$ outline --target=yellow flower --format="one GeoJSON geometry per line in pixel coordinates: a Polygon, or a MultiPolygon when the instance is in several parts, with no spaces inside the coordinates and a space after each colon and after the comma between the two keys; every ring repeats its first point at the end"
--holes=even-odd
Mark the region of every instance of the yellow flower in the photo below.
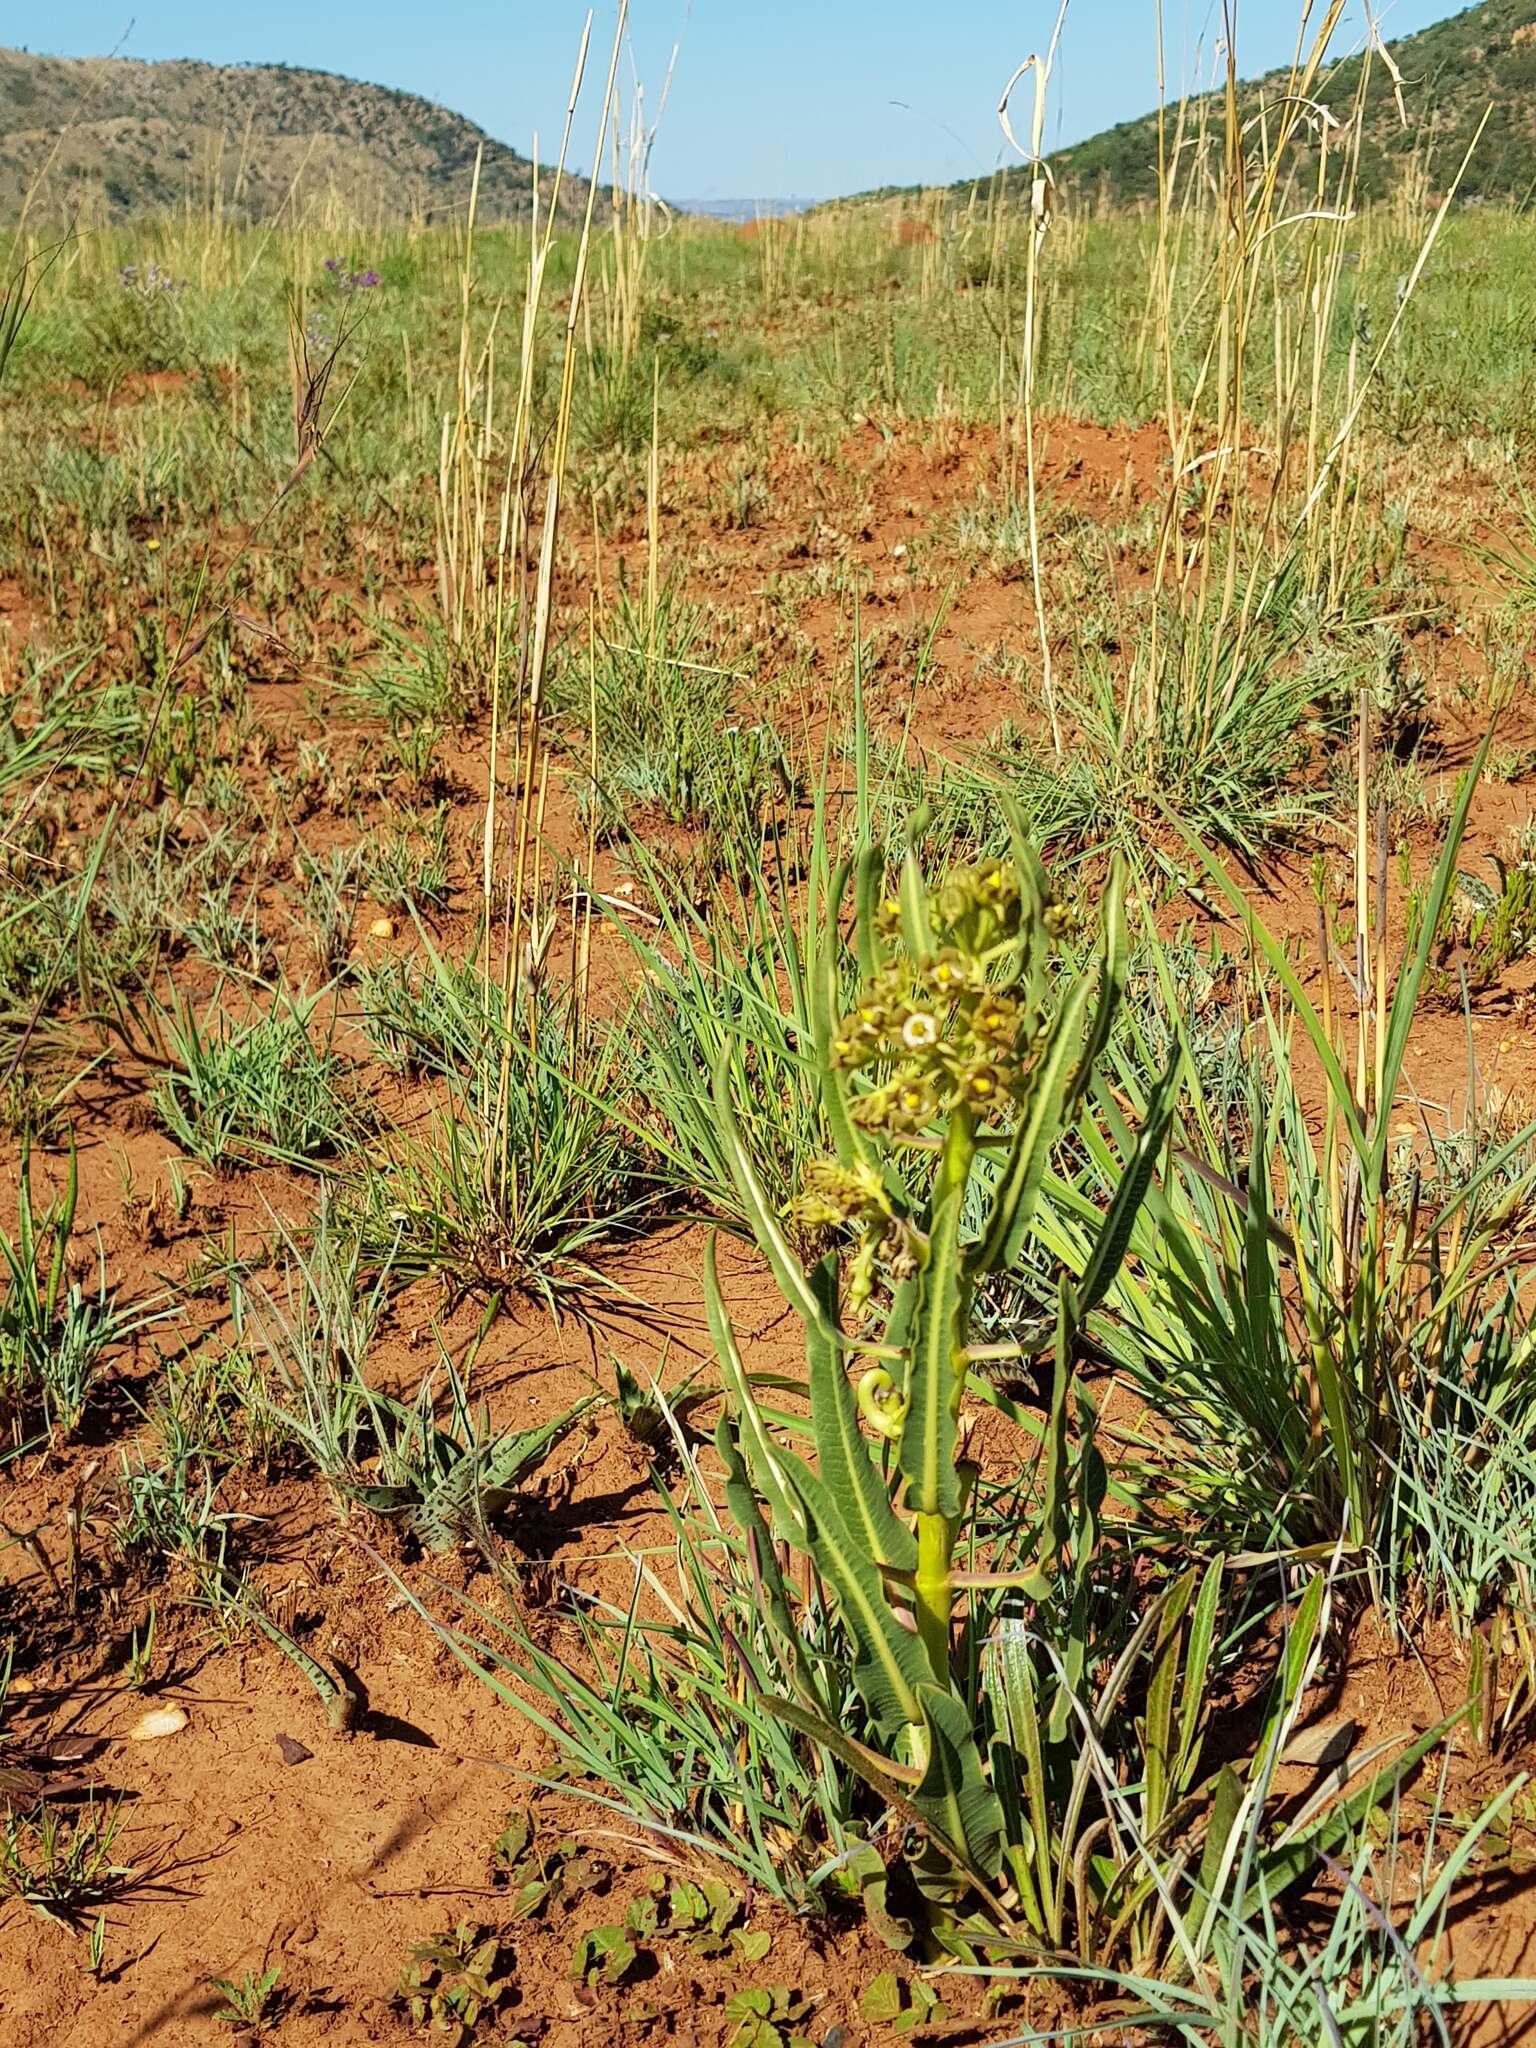
{"type": "Polygon", "coordinates": [[[1009,997],[994,994],[986,996],[978,1003],[971,1020],[974,1035],[983,1040],[999,1042],[1006,1041],[1014,1035],[1017,1027],[1017,1006],[1009,997]]]}
{"type": "Polygon", "coordinates": [[[939,1106],[934,1091],[926,1081],[906,1083],[898,1089],[896,1095],[896,1109],[902,1119],[914,1125],[930,1121],[939,1106]]]}
{"type": "Polygon", "coordinates": [[[996,1067],[986,1064],[982,1064],[970,1069],[964,1076],[963,1085],[967,1097],[974,1103],[983,1104],[996,1100],[1004,1091],[1004,1077],[996,1067]]]}
{"type": "Polygon", "coordinates": [[[927,977],[931,985],[940,993],[951,994],[965,988],[971,980],[971,971],[962,956],[953,948],[946,948],[934,961],[927,977]]]}
{"type": "Polygon", "coordinates": [[[915,1010],[903,1022],[900,1035],[904,1046],[910,1051],[920,1051],[935,1044],[940,1033],[937,1019],[930,1013],[915,1010]]]}

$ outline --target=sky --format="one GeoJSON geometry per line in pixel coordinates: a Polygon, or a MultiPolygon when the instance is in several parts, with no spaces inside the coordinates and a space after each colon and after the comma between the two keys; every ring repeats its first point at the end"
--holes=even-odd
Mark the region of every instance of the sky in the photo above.
{"type": "MultiPolygon", "coordinates": [[[[622,76],[640,84],[648,118],[655,112],[674,43],[679,52],[652,159],[652,188],[675,200],[826,197],[883,184],[953,182],[1013,160],[995,118],[999,92],[1018,63],[1048,45],[1057,0],[631,0],[631,49],[622,76]]],[[[222,63],[286,61],[412,91],[452,108],[525,153],[536,134],[546,155],[562,121],[587,0],[284,0],[213,9],[205,0],[53,0],[42,18],[9,34],[48,54],[200,58],[222,63]]],[[[1143,112],[1156,101],[1155,0],[1071,0],[1051,90],[1046,143],[1056,147],[1143,112]]],[[[1219,0],[1163,0],[1169,90],[1207,80],[1220,31],[1219,0]]],[[[1238,56],[1244,74],[1262,70],[1291,57],[1297,0],[1250,0],[1239,16],[1238,56]]],[[[587,107],[577,114],[573,163],[588,166],[616,0],[595,9],[587,107]]],[[[1384,35],[1404,35],[1456,10],[1444,0],[1378,0],[1384,35]]],[[[1344,55],[1362,40],[1362,0],[1353,0],[1335,48],[1344,55]]],[[[1027,136],[1032,86],[1026,78],[1015,103],[1015,126],[1027,136]]]]}

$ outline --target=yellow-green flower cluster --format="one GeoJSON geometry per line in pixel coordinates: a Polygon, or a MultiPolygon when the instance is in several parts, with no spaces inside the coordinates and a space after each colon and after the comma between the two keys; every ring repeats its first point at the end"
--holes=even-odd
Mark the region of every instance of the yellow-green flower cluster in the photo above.
{"type": "MultiPolygon", "coordinates": [[[[875,975],[837,1031],[831,1050],[834,1065],[849,1071],[881,1066],[886,1072],[852,1107],[859,1125],[890,1136],[911,1136],[962,1107],[981,1118],[994,1115],[1021,1091],[1031,1051],[1044,1020],[1020,992],[1029,986],[1029,951],[1063,935],[1073,920],[1064,906],[1047,901],[1037,930],[1027,927],[1018,875],[1010,863],[990,862],[953,874],[928,900],[928,919],[936,942],[929,958],[896,958],[875,975]]],[[[900,905],[892,899],[882,906],[880,923],[892,937],[901,931],[900,905]]]]}
{"type": "Polygon", "coordinates": [[[801,1194],[789,1205],[792,1218],[806,1228],[815,1229],[856,1222],[878,1225],[890,1220],[893,1211],[879,1175],[866,1166],[846,1167],[833,1158],[810,1161],[804,1172],[801,1194]]]}

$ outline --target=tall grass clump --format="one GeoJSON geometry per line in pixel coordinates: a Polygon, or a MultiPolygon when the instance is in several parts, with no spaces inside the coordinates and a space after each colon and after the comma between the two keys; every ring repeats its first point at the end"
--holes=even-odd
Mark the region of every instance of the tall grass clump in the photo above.
{"type": "MultiPolygon", "coordinates": [[[[1170,1433],[1157,1468],[1156,1495],[1170,1515],[1194,1514],[1214,1540],[1238,1547],[1344,1543],[1376,1600],[1396,1614],[1446,1601],[1465,1626],[1529,1573],[1529,1496],[1510,1458],[1536,1418],[1521,1278],[1503,1256],[1536,1194],[1529,1126],[1491,1145],[1470,1174],[1439,1187],[1396,1157],[1395,1121],[1413,1099],[1406,1071],[1412,1025],[1422,1006],[1476,776],[1464,780],[1445,847],[1425,887],[1406,902],[1407,942],[1394,969],[1387,949],[1385,843],[1374,857],[1361,834],[1353,964],[1336,958],[1333,920],[1320,909],[1321,1007],[1311,999],[1288,949],[1262,927],[1215,862],[1207,862],[1208,884],[1245,923],[1256,958],[1277,986],[1252,995],[1253,1053],[1264,1066],[1247,1091],[1247,1158],[1234,1157],[1227,1133],[1208,1102],[1193,1094],[1168,1176],[1149,1196],[1121,1288],[1126,1357],[1150,1412],[1170,1433]],[[1297,1044],[1325,1088],[1322,1125],[1309,1115],[1297,1075],[1297,1044]]],[[[1140,1093],[1128,1065],[1122,1077],[1130,1103],[1140,1093]]]]}
{"type": "MultiPolygon", "coordinates": [[[[590,22],[581,41],[548,203],[541,214],[537,174],[510,418],[495,409],[506,382],[495,370],[496,312],[487,323],[479,313],[472,207],[462,249],[458,370],[454,409],[444,415],[438,520],[443,628],[489,703],[488,790],[482,817],[480,954],[470,971],[431,966],[432,1017],[405,1029],[419,1039],[434,1034],[461,1050],[427,1145],[398,1139],[354,1187],[361,1227],[376,1257],[389,1253],[398,1271],[435,1267],[455,1282],[494,1289],[525,1285],[549,1300],[594,1278],[588,1251],[636,1212],[633,1162],[606,1102],[617,1093],[615,1045],[588,1007],[589,908],[572,907],[564,975],[557,986],[551,963],[561,914],[545,860],[544,823],[550,761],[546,718],[557,550],[598,187],[590,183],[570,261],[556,373],[544,357],[544,310],[557,254],[560,191],[588,54],[590,22]]],[[[599,116],[595,162],[604,158],[627,15],[621,3],[599,116]]]]}
{"type": "Polygon", "coordinates": [[[1199,838],[1222,840],[1245,858],[1308,822],[1315,806],[1293,789],[1307,750],[1307,649],[1320,628],[1368,611],[1360,567],[1375,486],[1364,462],[1361,418],[1445,220],[1450,196],[1424,228],[1384,337],[1339,348],[1351,264],[1367,234],[1356,188],[1374,46],[1366,52],[1352,103],[1335,111],[1321,97],[1344,3],[1304,19],[1291,68],[1256,97],[1240,89],[1229,42],[1220,90],[1161,111],[1155,231],[1145,241],[1146,297],[1134,344],[1167,437],[1167,459],[1155,486],[1158,520],[1145,587],[1111,587],[1119,653],[1105,663],[1080,654],[1058,679],[1042,579],[1033,476],[1038,367],[1037,253],[1052,217],[1050,172],[1040,153],[1041,113],[1051,59],[1035,60],[1036,109],[1029,158],[1032,224],[1017,409],[1028,468],[1032,568],[1050,744],[1024,749],[1022,776],[1034,808],[1065,835],[1131,846],[1144,838],[1158,794],[1199,838]],[[1077,730],[1075,748],[1063,746],[1063,718],[1077,730]]]}
{"type": "Polygon", "coordinates": [[[387,1011],[373,1014],[400,1058],[438,1081],[438,1102],[430,1114],[425,1139],[407,1131],[390,1137],[352,1184],[357,1218],[372,1258],[388,1259],[397,1273],[441,1272],[450,1283],[490,1291],[520,1288],[552,1303],[577,1296],[598,1281],[597,1248],[633,1233],[653,1189],[631,1131],[626,1055],[619,1034],[587,1013],[576,993],[531,983],[509,1015],[501,988],[477,966],[455,967],[427,948],[427,969],[416,982],[390,979],[387,1011]]]}

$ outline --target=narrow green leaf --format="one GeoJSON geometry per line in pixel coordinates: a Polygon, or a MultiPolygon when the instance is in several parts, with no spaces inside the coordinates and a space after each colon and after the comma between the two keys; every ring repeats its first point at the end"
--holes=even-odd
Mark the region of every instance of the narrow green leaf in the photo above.
{"type": "Polygon", "coordinates": [[[764,1192],[738,1126],[730,1094],[729,1048],[714,1069],[713,1095],[727,1162],[758,1245],[768,1260],[785,1299],[808,1324],[818,1321],[820,1310],[803,1269],[783,1233],[773,1209],[764,1192]]]}
{"type": "Polygon", "coordinates": [[[991,1881],[1000,1868],[1003,1817],[1001,1805],[988,1780],[967,1708],[961,1698],[927,1683],[919,1691],[928,1736],[928,1765],[913,1800],[925,1822],[963,1869],[991,1881]]]}
{"type": "Polygon", "coordinates": [[[765,1425],[742,1361],[719,1284],[715,1235],[711,1232],[705,1247],[705,1293],[707,1314],[726,1393],[740,1428],[746,1462],[756,1488],[768,1505],[776,1534],[803,1551],[809,1542],[806,1521],[791,1474],[798,1460],[776,1443],[765,1425]]]}
{"type": "MultiPolygon", "coordinates": [[[[894,1512],[885,1482],[876,1467],[869,1444],[860,1429],[857,1404],[839,1353],[812,1324],[806,1331],[813,1427],[820,1475],[850,1531],[876,1563],[910,1571],[917,1557],[911,1531],[894,1512]]],[[[817,1268],[812,1283],[827,1322],[837,1325],[837,1260],[833,1254],[817,1268]]]]}
{"type": "Polygon", "coordinates": [[[724,1489],[727,1506],[750,1547],[751,1557],[769,1614],[795,1662],[797,1673],[803,1687],[810,1685],[811,1669],[804,1641],[795,1623],[786,1585],[769,1528],[759,1504],[759,1497],[740,1449],[738,1437],[728,1418],[722,1416],[715,1433],[715,1445],[725,1474],[724,1489]]]}
{"type": "Polygon", "coordinates": [[[961,1356],[965,1333],[959,1327],[962,1296],[959,1233],[964,1187],[957,1183],[941,1186],[931,1222],[927,1259],[920,1276],[908,1392],[909,1404],[899,1448],[899,1465],[908,1482],[908,1505],[918,1513],[955,1519],[960,1511],[959,1481],[955,1468],[957,1372],[966,1370],[961,1356]]]}
{"type": "Polygon", "coordinates": [[[1311,1577],[1287,1631],[1281,1668],[1276,1676],[1258,1753],[1261,1758],[1269,1753],[1277,1732],[1291,1711],[1306,1681],[1308,1668],[1316,1645],[1327,1587],[1325,1574],[1318,1572],[1311,1577]]]}
{"type": "Polygon", "coordinates": [[[1200,1890],[1209,1898],[1218,1882],[1225,1863],[1227,1847],[1243,1801],[1243,1786],[1235,1771],[1228,1765],[1222,1765],[1217,1777],[1202,1855],[1199,1882],[1200,1890]]]}
{"type": "Polygon", "coordinates": [[[931,1674],[919,1638],[898,1622],[888,1601],[878,1565],[861,1548],[820,1478],[804,1469],[794,1476],[809,1525],[807,1548],[819,1574],[831,1592],[850,1636],[855,1684],[884,1736],[893,1739],[903,1725],[918,1726],[923,1718],[916,1690],[931,1674]]]}
{"type": "Polygon", "coordinates": [[[1410,1029],[1418,1009],[1421,989],[1449,896],[1456,880],[1457,861],[1475,791],[1481,778],[1495,733],[1490,726],[1461,782],[1412,956],[1404,965],[1393,993],[1384,1040],[1382,1090],[1368,1158],[1362,1146],[1362,1164],[1366,1167],[1368,1196],[1379,1192],[1392,1120],[1386,1112],[1395,1101],[1410,1029]]]}
{"type": "Polygon", "coordinates": [[[1290,1838],[1257,1861],[1256,1874],[1243,1908],[1245,1918],[1278,1898],[1282,1892],[1313,1868],[1319,1858],[1350,1838],[1369,1815],[1393,1793],[1424,1758],[1470,1710],[1471,1702],[1419,1736],[1390,1764],[1372,1772],[1364,1785],[1332,1808],[1305,1833],[1290,1838]]]}
{"type": "Polygon", "coordinates": [[[903,940],[913,964],[920,964],[931,959],[935,950],[928,905],[928,894],[921,867],[915,849],[909,848],[902,865],[898,892],[903,940]]]}
{"type": "Polygon", "coordinates": [[[1208,1711],[1207,1681],[1214,1642],[1225,1561],[1218,1555],[1205,1572],[1194,1607],[1185,1654],[1181,1727],[1174,1769],[1174,1796],[1179,1797],[1188,1789],[1208,1711]]]}
{"type": "Polygon", "coordinates": [[[773,1715],[826,1750],[865,1781],[882,1799],[916,1823],[921,1819],[911,1799],[922,1777],[917,1770],[897,1763],[847,1735],[842,1728],[793,1700],[769,1695],[762,1702],[773,1715]]]}
{"type": "Polygon", "coordinates": [[[883,950],[877,928],[877,917],[882,894],[883,866],[878,850],[866,844],[860,851],[856,860],[854,889],[855,919],[854,925],[856,957],[861,980],[867,984],[874,979],[883,963],[883,950]]]}
{"type": "Polygon", "coordinates": [[[1006,1164],[1000,1174],[984,1234],[968,1255],[968,1269],[977,1275],[1003,1271],[1016,1264],[1021,1254],[1051,1152],[1060,1134],[1067,1084],[1081,1053],[1083,1018],[1091,990],[1085,977],[1072,984],[1055,1019],[1048,1048],[1036,1070],[1025,1113],[1014,1133],[1006,1164]]]}
{"type": "Polygon", "coordinates": [[[1145,1703],[1143,1826],[1148,1837],[1157,1831],[1168,1809],[1172,1766],[1174,1705],[1180,1672],[1183,1621],[1194,1589],[1193,1574],[1186,1572],[1174,1585],[1161,1611],[1145,1703]]]}
{"type": "Polygon", "coordinates": [[[1325,1075],[1331,1097],[1348,1130],[1350,1140],[1363,1160],[1369,1150],[1353,1090],[1342,1068],[1333,1045],[1312,1002],[1307,995],[1285,943],[1271,934],[1257,917],[1246,897],[1213,854],[1165,804],[1164,815],[1203,867],[1214,892],[1223,898],[1263,953],[1302,1022],[1313,1052],[1325,1075]]]}
{"type": "Polygon", "coordinates": [[[1079,1315],[1085,1316],[1103,1300],[1121,1266],[1130,1243],[1138,1213],[1153,1177],[1179,1095],[1181,1057],[1177,1054],[1151,1093],[1145,1120],[1132,1157],[1121,1176],[1080,1285],[1079,1315]]]}
{"type": "Polygon", "coordinates": [[[1028,1636],[1021,1622],[1007,1621],[1000,1624],[988,1653],[988,1689],[1011,1750],[1021,1766],[1028,1821],[1032,1879],[1041,1904],[1039,1925],[1054,1940],[1059,1940],[1059,1925],[1052,1924],[1048,1907],[1053,1894],[1057,1849],[1052,1807],[1047,1798],[1044,1761],[1035,1693],[1036,1683],[1028,1636]]]}
{"type": "Polygon", "coordinates": [[[841,945],[840,919],[851,870],[846,862],[838,868],[830,884],[825,910],[816,919],[809,979],[809,1010],[813,1041],[822,1086],[821,1099],[837,1155],[846,1165],[873,1163],[874,1153],[867,1135],[852,1121],[850,1092],[845,1074],[832,1061],[832,1042],[842,1015],[838,962],[841,945]]]}

